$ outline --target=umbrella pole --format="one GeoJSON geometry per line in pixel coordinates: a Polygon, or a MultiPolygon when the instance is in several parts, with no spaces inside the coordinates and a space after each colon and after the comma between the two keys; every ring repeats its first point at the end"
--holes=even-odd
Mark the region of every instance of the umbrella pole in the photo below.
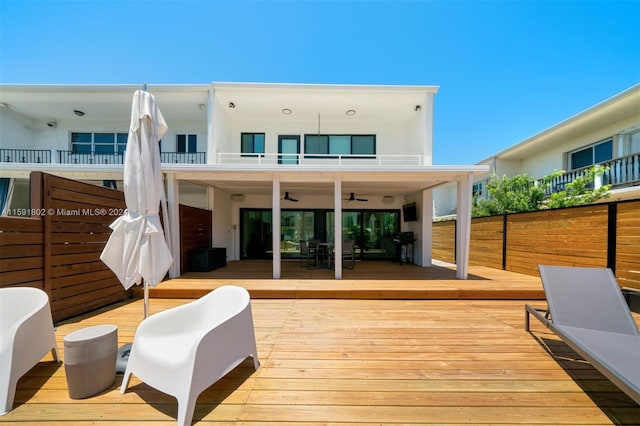
{"type": "Polygon", "coordinates": [[[149,307],[148,309],[149,301],[149,289],[148,284],[146,280],[143,280],[144,290],[144,318],[148,318],[148,313],[149,307]]]}

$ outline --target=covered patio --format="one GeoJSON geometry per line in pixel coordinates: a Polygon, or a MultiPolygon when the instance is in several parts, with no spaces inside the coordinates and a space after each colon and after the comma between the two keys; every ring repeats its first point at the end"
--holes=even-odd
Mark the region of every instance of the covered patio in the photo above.
{"type": "MultiPolygon", "coordinates": [[[[447,265],[425,268],[409,265],[382,265],[397,277],[376,277],[377,270],[355,271],[351,279],[336,280],[314,277],[279,280],[248,276],[270,272],[270,263],[231,262],[228,267],[209,273],[194,274],[160,284],[152,295],[150,310],[151,314],[188,302],[190,287],[195,293],[226,284],[240,284],[250,289],[261,368],[254,372],[250,359],[208,389],[197,400],[194,423],[299,425],[336,424],[527,424],[553,425],[568,424],[639,424],[640,407],[543,326],[535,322],[531,334],[524,331],[524,303],[542,306],[540,278],[471,265],[469,281],[456,280],[454,269],[447,265]],[[245,271],[246,277],[224,277],[238,272],[237,267],[245,271]],[[272,293],[278,285],[282,294],[272,293]]],[[[0,418],[0,422],[76,426],[92,424],[117,425],[142,425],[175,424],[177,405],[174,399],[134,379],[131,389],[122,396],[118,391],[121,374],[107,391],[88,399],[73,400],[68,397],[64,366],[46,358],[19,381],[14,410],[0,418]]],[[[118,344],[129,343],[142,316],[142,300],[138,298],[65,321],[57,325],[56,338],[62,351],[64,335],[81,328],[99,324],[118,324],[118,344]]],[[[315,273],[299,267],[298,262],[284,262],[283,273],[315,273]]]]}

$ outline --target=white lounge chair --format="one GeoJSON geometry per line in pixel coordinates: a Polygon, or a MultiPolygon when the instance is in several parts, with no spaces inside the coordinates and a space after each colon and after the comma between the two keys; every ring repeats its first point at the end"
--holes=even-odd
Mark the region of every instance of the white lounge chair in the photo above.
{"type": "Polygon", "coordinates": [[[190,425],[199,394],[244,361],[248,356],[252,356],[256,371],[259,366],[249,293],[245,289],[235,286],[223,286],[193,302],[152,315],[142,321],[136,331],[120,392],[125,392],[132,373],[150,386],[178,398],[178,425],[190,425]]]}
{"type": "Polygon", "coordinates": [[[610,269],[548,266],[540,265],[539,269],[548,305],[548,311],[537,309],[529,305],[525,305],[525,329],[529,332],[529,314],[533,315],[556,334],[582,357],[590,363],[636,402],[640,405],[640,333],[614,275],[610,269]]]}
{"type": "Polygon", "coordinates": [[[59,362],[59,358],[48,295],[40,289],[28,287],[9,287],[0,289],[0,416],[8,413],[13,407],[15,393],[18,380],[41,360],[50,351],[54,360],[59,362]]]}

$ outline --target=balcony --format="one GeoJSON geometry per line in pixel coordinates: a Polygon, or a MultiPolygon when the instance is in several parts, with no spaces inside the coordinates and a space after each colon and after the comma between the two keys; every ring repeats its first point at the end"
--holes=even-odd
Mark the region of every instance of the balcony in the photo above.
{"type": "MultiPolygon", "coordinates": [[[[0,149],[0,163],[47,163],[70,164],[97,164],[116,165],[124,163],[124,153],[99,153],[85,152],[87,153],[60,150],[56,151],[50,150],[14,149],[0,149]]],[[[175,152],[161,152],[161,163],[168,163],[191,164],[206,164],[206,152],[187,153],[175,152]]]]}
{"type": "MultiPolygon", "coordinates": [[[[593,186],[610,185],[612,189],[640,185],[640,152],[598,164],[605,169],[600,179],[596,178],[596,183],[589,188],[593,190],[593,186]]],[[[584,176],[587,170],[589,170],[592,166],[582,168],[570,171],[552,180],[550,187],[546,190],[546,195],[564,190],[565,186],[575,180],[576,178],[584,176]]]]}
{"type": "Polygon", "coordinates": [[[389,166],[421,166],[432,165],[425,160],[427,157],[420,155],[395,155],[391,154],[379,155],[347,154],[310,154],[276,153],[217,153],[217,164],[221,165],[264,166],[271,166],[280,165],[284,166],[293,165],[310,166],[389,166]]]}
{"type": "Polygon", "coordinates": [[[0,149],[0,162],[7,163],[51,163],[51,150],[13,149],[0,149]]]}

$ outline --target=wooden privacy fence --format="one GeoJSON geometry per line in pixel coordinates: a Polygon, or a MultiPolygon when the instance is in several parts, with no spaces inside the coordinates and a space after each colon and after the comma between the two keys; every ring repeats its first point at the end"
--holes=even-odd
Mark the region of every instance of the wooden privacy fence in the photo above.
{"type": "MultiPolygon", "coordinates": [[[[15,286],[28,286],[40,288],[47,292],[50,298],[54,321],[58,321],[97,309],[133,296],[132,291],[125,291],[113,272],[100,260],[100,255],[111,233],[110,224],[125,211],[124,192],[33,171],[31,175],[31,207],[22,211],[25,217],[0,217],[0,287],[15,286]]],[[[212,211],[180,205],[180,218],[182,262],[181,269],[185,273],[188,253],[190,249],[210,246],[212,238],[212,211]]]]}
{"type": "Polygon", "coordinates": [[[99,308],[131,296],[130,292],[126,292],[113,273],[99,258],[111,232],[109,226],[123,211],[125,206],[123,193],[118,191],[34,171],[31,175],[31,208],[26,211],[32,217],[0,217],[0,286],[31,286],[45,290],[50,298],[54,321],[58,321],[99,308]]]}
{"type": "MultiPolygon", "coordinates": [[[[537,276],[539,264],[596,267],[609,267],[613,269],[621,286],[640,288],[640,200],[634,200],[567,208],[472,219],[469,263],[473,265],[482,265],[537,276]]],[[[433,223],[433,258],[455,263],[455,221],[433,223]]]]}
{"type": "Polygon", "coordinates": [[[194,249],[211,247],[212,241],[212,211],[193,207],[185,205],[179,205],[180,221],[180,238],[181,265],[180,267],[181,273],[189,272],[188,263],[189,252],[194,249]]]}

